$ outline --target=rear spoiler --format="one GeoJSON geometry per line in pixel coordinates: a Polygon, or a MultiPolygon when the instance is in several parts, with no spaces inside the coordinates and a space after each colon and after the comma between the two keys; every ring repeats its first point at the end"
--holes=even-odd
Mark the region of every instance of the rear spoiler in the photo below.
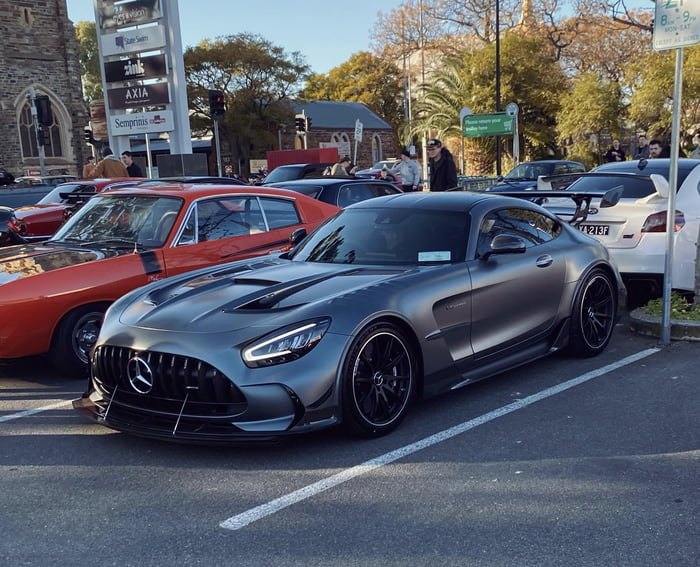
{"type": "Polygon", "coordinates": [[[492,192],[495,194],[526,199],[541,205],[549,198],[567,198],[572,200],[575,205],[575,210],[571,218],[568,223],[577,226],[586,220],[592,199],[600,198],[601,200],[599,207],[604,208],[612,207],[618,203],[622,195],[622,187],[616,187],[607,191],[593,192],[578,192],[566,190],[539,190],[541,189],[526,191],[502,191],[492,192]]]}

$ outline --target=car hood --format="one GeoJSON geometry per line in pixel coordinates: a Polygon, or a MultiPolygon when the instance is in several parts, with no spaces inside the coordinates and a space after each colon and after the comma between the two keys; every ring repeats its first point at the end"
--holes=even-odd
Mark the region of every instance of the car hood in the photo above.
{"type": "Polygon", "coordinates": [[[120,318],[121,323],[138,327],[172,331],[207,332],[228,332],[251,326],[280,325],[302,318],[340,312],[339,310],[357,310],[358,306],[370,304],[379,285],[390,285],[404,275],[418,269],[404,268],[388,269],[384,268],[301,262],[278,259],[270,259],[253,264],[239,262],[217,269],[208,269],[186,278],[178,277],[151,285],[128,296],[120,318]]]}
{"type": "Polygon", "coordinates": [[[99,251],[92,249],[68,248],[46,244],[44,245],[19,245],[0,248],[0,285],[15,280],[75,265],[102,259],[110,255],[118,255],[118,250],[99,251]]]}

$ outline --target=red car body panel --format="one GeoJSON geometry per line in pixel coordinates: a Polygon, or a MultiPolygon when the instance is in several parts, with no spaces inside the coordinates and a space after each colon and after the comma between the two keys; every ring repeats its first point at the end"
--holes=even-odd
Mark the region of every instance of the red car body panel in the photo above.
{"type": "Polygon", "coordinates": [[[309,231],[341,209],[292,191],[235,185],[230,186],[179,185],[157,187],[116,189],[109,194],[176,196],[185,200],[163,247],[143,250],[113,249],[87,246],[45,243],[8,246],[0,250],[0,359],[10,359],[40,354],[49,351],[54,333],[62,318],[79,307],[99,303],[109,304],[128,291],[156,280],[194,269],[290,249],[290,234],[299,227],[309,231]],[[190,206],[198,199],[231,194],[281,197],[295,202],[302,223],[267,231],[175,246],[178,230],[187,217],[190,206]]]}

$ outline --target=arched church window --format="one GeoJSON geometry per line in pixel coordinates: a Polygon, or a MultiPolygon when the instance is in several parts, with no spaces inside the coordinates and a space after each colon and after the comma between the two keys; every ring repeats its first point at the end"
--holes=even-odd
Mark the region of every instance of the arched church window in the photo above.
{"type": "MultiPolygon", "coordinates": [[[[39,157],[36,131],[33,118],[31,112],[31,104],[28,100],[24,105],[20,113],[18,126],[19,130],[23,158],[39,157]]],[[[47,131],[48,135],[45,139],[44,152],[45,157],[57,157],[63,155],[63,146],[60,123],[58,121],[56,109],[54,105],[53,120],[52,125],[42,128],[47,131]]]]}

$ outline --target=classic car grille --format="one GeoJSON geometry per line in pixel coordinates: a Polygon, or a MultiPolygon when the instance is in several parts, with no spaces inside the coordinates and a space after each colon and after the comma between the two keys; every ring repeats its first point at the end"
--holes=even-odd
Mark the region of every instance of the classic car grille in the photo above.
{"type": "Polygon", "coordinates": [[[247,407],[246,401],[240,390],[223,374],[212,366],[200,360],[179,355],[147,351],[141,352],[127,348],[104,345],[95,350],[93,361],[93,378],[99,387],[112,398],[112,403],[130,406],[161,413],[195,416],[223,417],[241,414],[247,407]],[[135,389],[129,378],[127,370],[129,361],[136,356],[143,360],[151,370],[152,386],[146,393],[141,393],[135,389]]]}

